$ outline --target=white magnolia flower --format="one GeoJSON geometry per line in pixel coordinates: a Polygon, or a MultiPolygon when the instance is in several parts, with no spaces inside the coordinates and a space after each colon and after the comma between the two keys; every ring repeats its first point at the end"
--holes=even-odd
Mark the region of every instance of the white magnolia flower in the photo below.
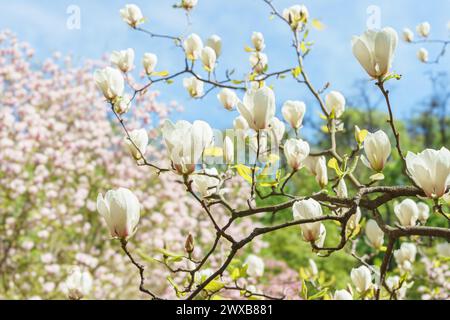
{"type": "Polygon", "coordinates": [[[325,101],[325,105],[327,112],[329,115],[333,114],[335,118],[340,118],[343,114],[345,110],[346,101],[344,96],[339,92],[335,91],[331,91],[326,97],[325,101]]]}
{"type": "Polygon", "coordinates": [[[250,56],[249,61],[252,68],[254,72],[259,73],[260,73],[264,72],[267,66],[268,62],[268,58],[266,54],[259,52],[252,52],[250,56]]]}
{"type": "Polygon", "coordinates": [[[450,185],[450,151],[444,147],[439,150],[427,149],[417,155],[409,151],[406,157],[406,162],[409,173],[412,178],[420,188],[422,188],[426,195],[431,198],[439,198],[443,196],[450,185]]]}
{"type": "Polygon", "coordinates": [[[199,163],[205,149],[213,145],[213,132],[209,124],[203,121],[196,121],[192,124],[186,121],[180,121],[175,124],[168,120],[166,120],[162,126],[162,134],[166,144],[170,158],[174,167],[178,173],[183,175],[192,173],[195,169],[195,165],[199,163]]]}
{"type": "Polygon", "coordinates": [[[145,155],[148,144],[148,140],[149,142],[147,131],[144,129],[140,129],[138,130],[133,130],[130,134],[130,139],[127,137],[125,138],[125,142],[129,150],[132,155],[136,160],[140,160],[142,157],[142,155],[145,155]]]}
{"type": "Polygon", "coordinates": [[[402,299],[405,297],[407,288],[410,286],[406,283],[402,283],[401,278],[398,276],[391,276],[387,278],[386,279],[386,285],[389,289],[391,292],[395,292],[397,300],[398,299],[402,299]]]}
{"type": "Polygon", "coordinates": [[[235,92],[233,90],[226,88],[225,88],[221,90],[221,91],[217,96],[218,99],[226,109],[230,111],[233,110],[239,101],[239,99],[235,92]]]}
{"type": "Polygon", "coordinates": [[[383,29],[380,31],[369,30],[360,36],[354,36],[352,40],[352,50],[354,55],[365,70],[371,77],[377,79],[388,74],[391,67],[398,40],[397,32],[389,27],[383,29]]]}
{"type": "Polygon", "coordinates": [[[414,39],[414,34],[409,28],[405,28],[404,30],[403,28],[403,40],[406,42],[412,42],[414,39]]]}
{"type": "Polygon", "coordinates": [[[236,134],[239,138],[243,140],[246,138],[249,127],[247,120],[242,116],[238,116],[238,117],[234,119],[233,123],[233,127],[236,134]]]}
{"type": "Polygon", "coordinates": [[[396,261],[397,264],[402,271],[411,271],[414,263],[417,251],[417,250],[416,246],[412,243],[402,243],[399,249],[394,251],[394,257],[396,261]]]}
{"type": "Polygon", "coordinates": [[[450,243],[446,242],[444,242],[436,245],[436,250],[439,256],[440,255],[442,257],[450,257],[450,243]]]}
{"type": "Polygon", "coordinates": [[[427,22],[423,22],[416,26],[416,30],[417,32],[420,36],[425,38],[428,37],[431,29],[431,25],[427,22]]]}
{"type": "Polygon", "coordinates": [[[289,23],[293,30],[296,30],[302,27],[308,21],[309,15],[308,9],[303,5],[295,5],[288,8],[284,9],[282,14],[284,19],[289,22],[289,23]]]}
{"type": "Polygon", "coordinates": [[[124,96],[116,98],[113,105],[114,109],[115,112],[120,115],[127,113],[129,111],[131,104],[131,96],[127,94],[124,95],[124,96]]]}
{"type": "Polygon", "coordinates": [[[336,191],[336,193],[339,198],[347,198],[348,196],[348,191],[347,186],[344,179],[341,179],[338,184],[336,191]]]}
{"type": "Polygon", "coordinates": [[[227,136],[226,136],[224,140],[223,149],[223,153],[225,164],[232,164],[234,161],[234,144],[231,138],[227,136]]]}
{"type": "Polygon", "coordinates": [[[217,58],[221,55],[222,51],[222,39],[217,35],[212,35],[207,39],[206,46],[212,48],[215,52],[217,58]]]}
{"type": "MultiPolygon", "coordinates": [[[[320,205],[316,200],[312,199],[308,199],[295,202],[293,206],[293,214],[294,220],[308,220],[317,218],[323,216],[322,209],[320,205]]],[[[319,221],[315,222],[303,224],[300,225],[302,232],[304,240],[308,242],[315,242],[320,239],[321,236],[324,232],[324,225],[319,221]]]]}
{"type": "Polygon", "coordinates": [[[194,33],[188,36],[183,43],[183,48],[184,48],[187,59],[192,60],[196,60],[200,58],[201,56],[202,51],[203,47],[203,43],[201,39],[198,35],[194,33]]]}
{"type": "Polygon", "coordinates": [[[347,231],[352,231],[356,229],[358,227],[362,216],[361,211],[359,207],[357,207],[355,214],[352,215],[349,219],[347,223],[347,231]]]}
{"type": "Polygon", "coordinates": [[[302,127],[303,120],[306,112],[306,106],[304,102],[300,101],[293,101],[289,100],[284,103],[284,104],[282,108],[282,114],[286,122],[288,122],[292,128],[297,130],[298,129],[302,127]]]}
{"type": "Polygon", "coordinates": [[[391,144],[387,135],[384,131],[380,130],[374,133],[368,133],[364,141],[364,148],[366,157],[362,157],[362,160],[365,165],[375,171],[380,172],[383,170],[389,157],[391,153],[391,144]]]}
{"type": "Polygon", "coordinates": [[[202,49],[201,58],[203,65],[206,71],[211,72],[213,72],[215,67],[217,56],[216,58],[216,54],[213,48],[207,46],[202,49]]]}
{"type": "Polygon", "coordinates": [[[105,197],[100,193],[97,199],[97,209],[100,214],[105,220],[112,237],[126,240],[134,234],[140,218],[140,204],[138,198],[129,190],[124,188],[120,188],[116,190],[111,190],[106,193],[105,197]]]}
{"type": "Polygon", "coordinates": [[[204,174],[197,174],[193,176],[193,186],[196,191],[201,195],[201,197],[205,198],[217,192],[217,187],[220,181],[218,177],[218,172],[216,168],[206,169],[204,174]]]}
{"type": "Polygon", "coordinates": [[[365,266],[359,266],[361,267],[352,269],[350,276],[353,283],[356,289],[359,293],[364,293],[371,289],[373,285],[372,280],[371,271],[365,266]]]}
{"type": "Polygon", "coordinates": [[[124,79],[122,73],[117,69],[109,67],[104,68],[106,69],[97,70],[94,75],[95,81],[98,87],[102,90],[103,94],[107,100],[112,101],[116,98],[122,96],[124,91],[124,79]]]}
{"type": "Polygon", "coordinates": [[[183,85],[190,95],[191,97],[196,98],[201,97],[204,93],[204,82],[198,79],[194,76],[191,77],[183,79],[183,85]]]}
{"type": "Polygon", "coordinates": [[[425,225],[430,215],[430,209],[428,205],[425,203],[421,202],[417,204],[417,205],[419,212],[418,220],[420,221],[422,225],[425,225]]]}
{"type": "Polygon", "coordinates": [[[296,171],[300,169],[305,165],[305,161],[310,153],[310,147],[307,142],[300,139],[288,139],[284,145],[284,153],[288,164],[292,169],[296,171]]]}
{"type": "Polygon", "coordinates": [[[244,264],[245,265],[247,265],[247,274],[251,277],[261,277],[264,273],[265,265],[263,260],[257,256],[255,255],[249,255],[246,260],[244,264]]]}
{"type": "Polygon", "coordinates": [[[328,184],[327,162],[325,156],[313,157],[315,156],[308,156],[304,162],[304,164],[309,171],[314,175],[318,184],[323,188],[328,184]]]}
{"type": "Polygon", "coordinates": [[[69,298],[73,300],[79,300],[86,296],[91,292],[93,283],[93,279],[91,275],[88,271],[82,271],[78,268],[75,268],[69,275],[66,279],[64,285],[64,290],[69,298]]]}
{"type": "Polygon", "coordinates": [[[401,225],[405,227],[411,227],[416,225],[419,215],[419,210],[417,205],[413,200],[409,199],[405,199],[399,204],[395,205],[394,210],[395,214],[397,217],[401,225]]]}
{"type": "Polygon", "coordinates": [[[181,3],[182,8],[184,8],[186,10],[191,10],[197,5],[198,1],[199,0],[182,0],[181,3]]]}
{"type": "Polygon", "coordinates": [[[250,128],[256,130],[267,129],[271,123],[275,114],[275,110],[276,106],[275,101],[275,96],[272,90],[268,87],[264,86],[264,87],[257,89],[249,89],[244,96],[242,103],[238,102],[237,108],[240,114],[244,117],[248,124],[250,128]]]}
{"type": "Polygon", "coordinates": [[[251,39],[254,49],[259,52],[264,50],[265,48],[265,42],[263,34],[259,32],[253,32],[251,39]]]}
{"type": "Polygon", "coordinates": [[[429,56],[429,54],[427,50],[428,49],[422,48],[421,47],[417,53],[417,57],[420,61],[424,63],[428,62],[429,56]]]}
{"type": "Polygon", "coordinates": [[[124,8],[120,10],[120,14],[124,22],[126,22],[130,27],[135,28],[139,25],[143,23],[144,23],[144,17],[140,9],[137,5],[133,4],[127,4],[124,8]]]}
{"type": "Polygon", "coordinates": [[[158,60],[157,56],[155,54],[151,53],[145,53],[143,57],[143,61],[142,62],[145,72],[147,75],[151,75],[155,70],[158,60]]]}
{"type": "Polygon", "coordinates": [[[207,268],[202,270],[201,270],[195,274],[195,282],[200,285],[201,284],[207,280],[207,279],[213,275],[213,270],[209,268],[207,268]]]}
{"type": "Polygon", "coordinates": [[[368,243],[370,246],[376,249],[380,249],[382,247],[384,240],[384,233],[378,225],[376,221],[374,220],[368,220],[366,224],[365,232],[367,237],[368,243]]]}
{"type": "Polygon", "coordinates": [[[113,51],[110,58],[111,63],[114,65],[123,72],[126,73],[132,70],[134,66],[134,62],[135,54],[134,49],[130,48],[129,49],[120,51],[113,51]]]}
{"type": "Polygon", "coordinates": [[[333,300],[353,300],[352,294],[347,291],[348,290],[342,289],[344,290],[337,290],[333,296],[333,300]]]}
{"type": "Polygon", "coordinates": [[[271,128],[271,133],[274,140],[277,145],[279,145],[281,142],[284,136],[286,130],[285,127],[284,123],[276,117],[274,117],[270,126],[271,128]]]}

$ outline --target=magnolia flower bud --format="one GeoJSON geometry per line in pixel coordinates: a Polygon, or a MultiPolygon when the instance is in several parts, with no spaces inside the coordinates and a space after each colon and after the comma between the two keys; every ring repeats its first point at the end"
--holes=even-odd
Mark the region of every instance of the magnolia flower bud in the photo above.
{"type": "Polygon", "coordinates": [[[257,256],[255,255],[249,255],[246,260],[244,264],[245,265],[247,265],[247,274],[251,277],[255,278],[260,277],[264,274],[265,265],[263,260],[257,256]]]}
{"type": "Polygon", "coordinates": [[[193,185],[195,190],[200,193],[200,195],[204,198],[208,197],[213,194],[217,192],[217,187],[220,181],[218,177],[218,172],[216,168],[206,169],[204,174],[198,174],[193,177],[193,185]]]}
{"type": "Polygon", "coordinates": [[[427,149],[417,155],[411,152],[408,152],[405,159],[409,174],[419,187],[422,188],[428,198],[440,198],[445,194],[450,182],[450,151],[444,147],[439,150],[427,149]]]}
{"type": "Polygon", "coordinates": [[[225,164],[232,164],[234,161],[234,144],[230,137],[226,136],[224,140],[223,151],[224,160],[225,164]]]}
{"type": "Polygon", "coordinates": [[[310,152],[310,147],[307,142],[300,139],[290,139],[285,142],[284,147],[284,152],[288,165],[295,171],[296,171],[302,168],[310,152]]]}
{"type": "Polygon", "coordinates": [[[273,118],[275,115],[275,110],[276,106],[275,101],[275,96],[272,90],[268,87],[264,86],[263,88],[247,90],[246,94],[244,95],[243,102],[238,102],[237,108],[239,112],[245,119],[250,127],[251,128],[257,131],[263,129],[267,129],[271,123],[273,118]]]}
{"type": "Polygon", "coordinates": [[[340,118],[343,114],[345,110],[346,101],[344,96],[339,92],[335,91],[331,91],[326,97],[325,101],[326,103],[325,107],[329,115],[334,115],[334,118],[340,118]]]}
{"type": "Polygon", "coordinates": [[[310,156],[308,156],[305,161],[304,163],[307,168],[315,177],[318,184],[323,188],[328,184],[327,162],[325,156],[316,157],[310,156]]]}
{"type": "Polygon", "coordinates": [[[446,242],[444,242],[436,245],[436,250],[439,256],[446,258],[450,257],[450,243],[446,242]]]}
{"type": "Polygon", "coordinates": [[[417,251],[417,250],[416,246],[412,243],[402,243],[400,247],[400,249],[394,251],[394,257],[396,261],[397,264],[402,271],[407,272],[411,271],[414,263],[417,251]]]}
{"type": "Polygon", "coordinates": [[[213,35],[207,39],[206,46],[212,48],[215,52],[217,58],[221,55],[222,49],[222,42],[221,38],[217,35],[213,35]]]}
{"type": "Polygon", "coordinates": [[[199,0],[182,0],[181,4],[182,8],[188,11],[191,10],[197,5],[198,1],[199,0]]]}
{"type": "Polygon", "coordinates": [[[274,140],[277,145],[279,145],[281,142],[284,136],[285,131],[286,131],[284,123],[276,117],[274,117],[271,124],[271,133],[274,140]]]}
{"type": "Polygon", "coordinates": [[[225,88],[221,90],[221,91],[217,96],[218,99],[226,109],[230,111],[234,109],[234,108],[237,104],[239,100],[236,94],[233,90],[226,88],[225,88]]]}
{"type": "Polygon", "coordinates": [[[155,54],[151,53],[145,53],[143,57],[143,61],[142,62],[145,72],[147,75],[151,75],[155,70],[158,60],[157,56],[155,54]]]}
{"type": "Polygon", "coordinates": [[[243,116],[238,116],[240,117],[235,118],[233,122],[233,127],[236,134],[241,140],[243,140],[247,137],[247,133],[249,128],[249,126],[246,120],[243,116]]]}
{"type": "Polygon", "coordinates": [[[351,294],[346,290],[337,290],[334,295],[333,298],[333,300],[353,300],[353,298],[351,294]]]}
{"type": "Polygon", "coordinates": [[[185,242],[185,250],[188,254],[192,254],[194,250],[194,240],[192,235],[190,234],[189,234],[185,242]]]}
{"type": "Polygon", "coordinates": [[[422,37],[426,38],[429,35],[431,28],[430,24],[427,22],[423,22],[416,26],[416,30],[418,34],[422,37]]]}
{"type": "Polygon", "coordinates": [[[384,240],[384,234],[383,232],[375,220],[370,220],[368,221],[367,221],[365,230],[368,242],[368,244],[372,247],[376,249],[380,249],[382,247],[384,240]]]}
{"type": "Polygon", "coordinates": [[[113,107],[115,112],[120,115],[125,114],[130,109],[131,103],[131,99],[130,95],[127,94],[122,97],[118,97],[115,99],[113,107]]]}
{"type": "Polygon", "coordinates": [[[204,67],[207,72],[213,72],[215,67],[216,61],[216,55],[215,50],[209,47],[205,47],[202,49],[201,58],[202,62],[204,67]]]}
{"type": "Polygon", "coordinates": [[[366,156],[361,158],[364,164],[375,171],[380,172],[384,169],[386,163],[391,153],[391,144],[388,137],[386,133],[381,130],[374,133],[368,133],[364,141],[364,148],[366,156]]]}
{"type": "Polygon", "coordinates": [[[289,8],[285,9],[284,9],[282,14],[284,19],[289,22],[290,25],[293,30],[296,30],[300,28],[305,24],[307,23],[309,17],[309,13],[307,8],[303,5],[294,5],[289,8]]]}
{"type": "Polygon", "coordinates": [[[104,218],[109,229],[112,237],[127,240],[135,233],[140,216],[140,204],[138,198],[129,190],[124,188],[120,188],[116,190],[111,190],[106,193],[105,197],[100,193],[97,199],[97,209],[101,216],[104,218]]]}
{"type": "Polygon", "coordinates": [[[265,48],[265,42],[263,34],[259,32],[253,32],[251,39],[254,49],[259,52],[264,50],[265,48]]]}
{"type": "Polygon", "coordinates": [[[364,293],[371,289],[373,285],[372,282],[372,278],[370,270],[365,266],[361,266],[358,268],[353,268],[350,275],[352,281],[356,289],[359,293],[364,293]]]}
{"type": "Polygon", "coordinates": [[[208,268],[206,269],[201,270],[195,274],[195,282],[200,285],[201,284],[207,280],[208,278],[212,276],[214,272],[213,271],[213,270],[208,268]]]}
{"type": "MultiPolygon", "coordinates": [[[[321,206],[316,200],[312,199],[308,199],[295,202],[293,206],[293,212],[294,220],[308,220],[320,217],[323,215],[321,206]]],[[[318,222],[308,223],[300,225],[302,232],[304,240],[308,242],[315,242],[320,239],[320,237],[324,230],[323,225],[319,220],[318,222]]]]}
{"type": "Polygon", "coordinates": [[[110,67],[101,70],[97,70],[94,75],[95,81],[98,87],[102,90],[103,94],[107,100],[112,101],[116,98],[122,96],[124,91],[124,79],[120,71],[110,67]]]}
{"type": "Polygon", "coordinates": [[[80,300],[91,292],[92,289],[93,279],[91,275],[88,271],[81,271],[78,267],[72,271],[72,272],[66,279],[64,284],[64,288],[69,299],[74,300],[80,300]]]}
{"type": "Polygon", "coordinates": [[[429,217],[430,213],[430,209],[428,205],[422,202],[421,202],[417,204],[417,205],[419,213],[418,220],[422,223],[420,224],[425,225],[429,217]]]}
{"type": "Polygon", "coordinates": [[[259,73],[263,73],[267,67],[268,62],[268,58],[266,54],[259,52],[253,52],[250,56],[249,61],[252,68],[254,72],[259,73]]]}
{"type": "Polygon", "coordinates": [[[368,132],[367,130],[361,130],[356,124],[355,127],[355,139],[359,146],[360,145],[361,145],[364,141],[367,136],[368,132]]]}
{"type": "Polygon", "coordinates": [[[134,66],[134,60],[135,54],[133,48],[128,48],[130,49],[119,51],[114,51],[111,55],[110,62],[123,72],[126,73],[130,71],[134,66]]]}
{"type": "Polygon", "coordinates": [[[418,217],[419,217],[419,210],[416,204],[413,200],[409,199],[404,199],[401,203],[396,205],[394,208],[395,215],[396,215],[401,225],[405,227],[411,227],[416,225],[418,217]]]}
{"type": "Polygon", "coordinates": [[[339,198],[347,198],[348,196],[348,191],[347,186],[344,179],[341,179],[338,184],[336,191],[336,193],[339,198]]]}
{"type": "Polygon", "coordinates": [[[131,132],[130,133],[130,137],[125,137],[125,142],[129,150],[132,155],[136,160],[140,160],[142,157],[142,155],[145,155],[147,146],[148,146],[148,135],[145,129],[138,129],[140,130],[135,130],[131,132]]]}
{"type": "Polygon", "coordinates": [[[420,61],[424,63],[428,62],[428,55],[429,57],[428,51],[424,48],[420,48],[418,52],[417,53],[417,57],[420,61]]]}
{"type": "Polygon", "coordinates": [[[136,27],[144,22],[144,17],[140,9],[137,5],[131,4],[127,4],[124,8],[120,10],[120,14],[124,22],[128,23],[127,24],[133,28],[137,28],[136,27]]]}
{"type": "Polygon", "coordinates": [[[204,83],[200,80],[194,76],[192,77],[183,79],[183,85],[190,95],[191,97],[196,98],[201,97],[204,93],[204,83]]]}
{"type": "Polygon", "coordinates": [[[189,35],[183,43],[183,48],[184,48],[187,59],[192,60],[197,60],[201,55],[203,47],[203,43],[201,39],[196,33],[189,35]]]}
{"type": "Polygon", "coordinates": [[[351,231],[356,230],[359,225],[361,218],[362,215],[359,207],[357,207],[355,214],[352,215],[349,219],[347,223],[347,231],[351,231]]]}
{"type": "Polygon", "coordinates": [[[289,123],[292,128],[297,130],[298,129],[302,127],[302,123],[306,112],[306,106],[304,102],[300,101],[292,101],[290,100],[285,102],[282,108],[282,113],[285,120],[285,121],[289,123]]]}
{"type": "Polygon", "coordinates": [[[414,34],[409,28],[405,28],[404,30],[403,28],[403,40],[406,42],[412,42],[414,39],[414,34]]]}
{"type": "Polygon", "coordinates": [[[377,79],[388,74],[391,67],[398,40],[397,32],[393,29],[388,27],[383,29],[380,31],[369,30],[360,36],[354,36],[352,40],[352,50],[354,55],[365,70],[372,78],[377,79]]]}

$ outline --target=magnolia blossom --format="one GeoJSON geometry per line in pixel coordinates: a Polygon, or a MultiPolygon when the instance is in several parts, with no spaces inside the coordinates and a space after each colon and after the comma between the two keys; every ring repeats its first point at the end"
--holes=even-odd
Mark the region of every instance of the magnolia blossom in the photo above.
{"type": "Polygon", "coordinates": [[[392,276],[387,278],[386,279],[386,286],[393,292],[395,292],[397,300],[398,299],[403,299],[406,294],[407,287],[411,286],[405,283],[402,283],[401,278],[398,276],[392,276]]]}
{"type": "Polygon", "coordinates": [[[120,51],[114,51],[111,55],[110,62],[123,72],[126,73],[130,71],[134,66],[134,60],[135,54],[134,49],[130,48],[129,49],[120,51]]]}
{"type": "Polygon", "coordinates": [[[333,300],[353,300],[352,294],[347,291],[348,290],[342,289],[344,290],[337,290],[333,296],[333,300]]]}
{"type": "Polygon", "coordinates": [[[380,31],[369,30],[360,36],[354,36],[352,40],[352,50],[354,55],[362,66],[371,77],[377,79],[388,74],[392,63],[398,40],[397,32],[389,27],[383,29],[380,31]]]}
{"type": "Polygon", "coordinates": [[[204,174],[201,173],[194,175],[192,180],[194,188],[198,193],[199,192],[202,197],[205,198],[217,192],[217,187],[220,181],[218,177],[218,172],[216,168],[206,169],[204,174]]]}
{"type": "Polygon", "coordinates": [[[199,163],[205,149],[211,146],[213,142],[213,133],[209,124],[203,121],[196,121],[192,124],[186,121],[180,121],[175,124],[168,120],[166,120],[162,126],[162,134],[166,144],[170,158],[176,171],[180,174],[186,175],[195,171],[195,165],[199,163]]]}
{"type": "Polygon", "coordinates": [[[274,140],[277,145],[279,145],[281,142],[284,136],[286,130],[285,127],[284,123],[276,117],[274,117],[270,126],[271,128],[271,133],[274,140]]]}
{"type": "Polygon", "coordinates": [[[406,42],[412,42],[414,39],[414,34],[409,28],[405,28],[404,30],[403,28],[403,40],[406,42]]]}
{"type": "Polygon", "coordinates": [[[226,136],[224,140],[223,149],[223,155],[225,164],[230,164],[234,162],[234,144],[231,138],[227,136],[226,136]]]}
{"type": "Polygon", "coordinates": [[[340,179],[340,180],[337,187],[336,192],[336,193],[339,198],[347,198],[348,196],[348,191],[347,186],[344,179],[340,179]]]}
{"type": "Polygon", "coordinates": [[[289,22],[289,23],[293,30],[296,30],[302,27],[308,21],[309,15],[308,9],[303,5],[295,5],[288,8],[284,9],[282,14],[284,19],[289,22]]]}
{"type": "Polygon", "coordinates": [[[235,92],[233,90],[226,88],[225,88],[221,90],[221,91],[217,96],[218,99],[226,109],[230,111],[233,110],[239,101],[239,99],[235,92]]]}
{"type": "Polygon", "coordinates": [[[443,147],[439,150],[427,149],[417,155],[409,151],[406,157],[406,162],[409,174],[419,187],[422,188],[426,195],[431,198],[439,198],[443,196],[450,185],[450,152],[447,148],[443,147]]]}
{"type": "Polygon", "coordinates": [[[210,72],[214,71],[215,66],[217,57],[216,58],[216,54],[213,48],[207,46],[202,49],[201,58],[203,65],[206,71],[210,72]]]}
{"type": "Polygon", "coordinates": [[[359,293],[364,293],[371,289],[373,285],[372,280],[371,271],[365,266],[361,266],[358,268],[353,268],[351,271],[350,276],[353,283],[356,289],[359,293]]]}
{"type": "Polygon", "coordinates": [[[69,299],[74,300],[79,300],[86,296],[91,292],[93,283],[93,279],[91,275],[88,271],[82,271],[78,268],[75,268],[72,272],[67,278],[64,284],[64,288],[69,299]]]}
{"type": "Polygon", "coordinates": [[[302,127],[302,123],[306,112],[306,106],[304,102],[300,101],[293,101],[289,100],[284,103],[284,104],[282,108],[282,114],[286,122],[288,122],[292,128],[297,130],[298,129],[302,127]]]}
{"type": "Polygon", "coordinates": [[[253,89],[247,90],[246,94],[244,95],[243,102],[238,102],[237,108],[240,114],[244,117],[248,124],[251,129],[258,130],[267,129],[271,123],[273,118],[275,115],[275,110],[276,106],[275,101],[275,96],[272,90],[268,87],[264,86],[264,87],[257,89],[253,89]]]}
{"type": "Polygon", "coordinates": [[[221,55],[222,51],[222,39],[217,35],[213,35],[209,37],[206,42],[206,46],[212,48],[215,52],[217,58],[221,55]]]}
{"type": "Polygon", "coordinates": [[[183,85],[190,95],[191,97],[196,98],[200,97],[203,95],[204,91],[204,82],[198,79],[194,76],[191,77],[183,79],[183,85]]]}
{"type": "Polygon", "coordinates": [[[425,38],[428,37],[431,29],[431,25],[427,22],[423,22],[416,26],[416,30],[417,32],[420,36],[425,38]]]}
{"type": "Polygon", "coordinates": [[[366,224],[365,232],[367,237],[368,243],[370,246],[376,249],[380,249],[382,247],[384,240],[384,233],[378,225],[376,221],[374,220],[368,220],[366,224]]]}
{"type": "Polygon", "coordinates": [[[439,256],[440,255],[442,257],[446,257],[444,258],[450,257],[450,243],[448,242],[444,242],[436,245],[436,250],[439,256]]]}
{"type": "Polygon", "coordinates": [[[307,142],[300,139],[288,139],[284,145],[284,153],[288,164],[295,172],[303,167],[308,156],[310,152],[310,147],[307,142]]]}
{"type": "Polygon", "coordinates": [[[308,156],[304,162],[304,163],[306,167],[315,177],[318,184],[323,188],[328,184],[328,179],[327,164],[325,156],[313,157],[315,156],[308,156]]]}
{"type": "Polygon", "coordinates": [[[430,215],[430,209],[428,205],[422,202],[421,202],[417,204],[419,214],[418,216],[418,220],[422,223],[420,224],[425,225],[430,215]]]}
{"type": "Polygon", "coordinates": [[[96,83],[98,87],[102,90],[103,94],[107,100],[112,101],[117,97],[122,96],[124,91],[124,79],[120,71],[117,69],[109,67],[104,68],[106,69],[98,70],[95,72],[94,77],[96,83]]]}
{"type": "Polygon", "coordinates": [[[196,60],[201,57],[201,55],[203,47],[203,43],[201,39],[197,34],[193,33],[187,37],[183,43],[183,47],[185,51],[186,57],[190,60],[196,60]]]}
{"type": "MultiPolygon", "coordinates": [[[[294,220],[308,220],[316,218],[323,216],[322,209],[320,205],[316,200],[312,199],[308,199],[295,202],[293,206],[293,212],[294,220]]],[[[318,222],[306,223],[300,225],[302,232],[304,240],[308,242],[315,242],[320,239],[324,232],[326,231],[322,223],[319,220],[318,222]]]]}
{"type": "Polygon", "coordinates": [[[325,101],[325,106],[328,114],[330,115],[334,115],[335,118],[340,118],[343,114],[345,110],[346,101],[345,98],[340,92],[336,91],[332,91],[326,96],[325,101]]]}
{"type": "Polygon", "coordinates": [[[130,137],[125,137],[125,142],[129,150],[132,155],[136,160],[140,160],[141,159],[143,155],[145,155],[149,140],[147,132],[145,129],[141,129],[137,130],[133,130],[130,134],[130,137]]]}
{"type": "Polygon", "coordinates": [[[387,135],[384,131],[380,130],[374,133],[368,133],[364,141],[364,148],[366,156],[362,158],[363,163],[368,167],[378,172],[382,171],[391,153],[391,144],[387,135]]]}
{"type": "Polygon", "coordinates": [[[118,97],[115,99],[113,107],[115,112],[120,115],[127,113],[129,111],[131,104],[131,96],[127,94],[123,95],[125,96],[119,97],[118,97]]]}
{"type": "Polygon", "coordinates": [[[144,17],[140,9],[137,5],[131,4],[127,4],[124,8],[120,10],[120,14],[124,22],[128,23],[127,24],[133,28],[137,28],[136,27],[144,22],[144,17]]]}
{"type": "Polygon", "coordinates": [[[424,48],[420,48],[418,52],[417,53],[417,57],[420,61],[424,63],[428,62],[429,56],[428,50],[424,48]]]}
{"type": "Polygon", "coordinates": [[[359,207],[357,207],[356,210],[355,214],[352,215],[349,219],[347,223],[347,227],[348,231],[350,231],[354,230],[358,227],[362,216],[361,211],[359,207]]]}
{"type": "Polygon", "coordinates": [[[238,117],[234,119],[233,123],[233,127],[236,134],[241,140],[244,140],[247,136],[247,134],[249,127],[247,120],[242,116],[238,116],[238,117]]]}
{"type": "Polygon", "coordinates": [[[146,74],[149,75],[151,75],[155,70],[158,60],[157,56],[155,54],[151,53],[145,53],[143,57],[142,63],[146,74]]]}
{"type": "Polygon", "coordinates": [[[253,32],[251,39],[254,49],[259,52],[264,50],[265,48],[265,42],[263,34],[260,32],[253,32]]]}
{"type": "Polygon", "coordinates": [[[198,1],[199,0],[182,0],[181,3],[182,8],[184,8],[186,10],[190,10],[192,9],[197,5],[198,1]]]}
{"type": "Polygon", "coordinates": [[[268,58],[266,54],[259,52],[253,52],[250,56],[249,61],[252,68],[254,72],[259,73],[260,73],[264,72],[267,66],[268,62],[268,58]]]}
{"type": "Polygon", "coordinates": [[[410,199],[406,199],[401,202],[401,203],[396,205],[394,208],[395,215],[396,215],[399,221],[402,226],[407,227],[415,226],[417,222],[417,220],[419,216],[419,210],[416,203],[412,200],[410,199]]]}
{"type": "Polygon", "coordinates": [[[201,284],[207,280],[208,278],[212,276],[214,272],[212,269],[208,268],[206,269],[201,270],[195,274],[195,281],[197,284],[201,284]]]}
{"type": "Polygon", "coordinates": [[[257,256],[255,255],[249,255],[246,260],[244,264],[245,265],[247,265],[247,274],[251,277],[258,278],[256,277],[261,277],[264,273],[265,265],[263,260],[257,256]]]}
{"type": "Polygon", "coordinates": [[[140,204],[138,198],[129,190],[124,188],[120,188],[116,190],[111,190],[106,193],[105,197],[100,193],[97,198],[97,209],[101,216],[104,218],[112,237],[126,240],[134,234],[140,218],[140,204]]]}
{"type": "Polygon", "coordinates": [[[412,243],[402,243],[399,249],[394,251],[394,257],[396,261],[397,264],[401,270],[407,272],[412,270],[413,265],[416,256],[417,250],[416,246],[412,243]]]}

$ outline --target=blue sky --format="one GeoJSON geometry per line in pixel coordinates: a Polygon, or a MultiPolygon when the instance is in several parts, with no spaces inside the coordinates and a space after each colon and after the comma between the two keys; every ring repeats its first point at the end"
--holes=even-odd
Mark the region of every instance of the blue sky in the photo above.
{"type": "MultiPolygon", "coordinates": [[[[159,69],[174,72],[182,68],[183,61],[179,51],[168,41],[150,38],[127,27],[120,19],[118,12],[128,1],[96,0],[19,0],[11,1],[2,0],[0,14],[0,28],[9,28],[18,34],[21,39],[30,42],[37,50],[37,59],[42,60],[54,51],[71,54],[77,62],[87,58],[100,59],[105,52],[131,47],[135,48],[138,60],[145,51],[157,53],[159,60],[159,69]],[[76,4],[81,10],[81,30],[66,29],[67,7],[76,4]]],[[[305,68],[317,88],[329,81],[333,90],[339,90],[349,97],[356,93],[353,86],[356,79],[369,80],[352,55],[350,44],[351,36],[364,32],[368,17],[367,8],[372,5],[380,7],[381,26],[391,26],[400,32],[406,26],[414,29],[415,25],[428,19],[432,25],[431,38],[448,38],[446,26],[450,18],[450,0],[425,1],[419,0],[360,0],[356,1],[342,0],[304,0],[304,4],[308,7],[312,17],[318,18],[328,26],[324,31],[313,31],[309,37],[317,43],[305,62],[305,68]]],[[[152,31],[177,35],[195,32],[204,38],[214,33],[223,37],[224,51],[217,73],[219,77],[229,68],[235,68],[240,75],[248,70],[248,54],[243,49],[245,45],[250,43],[250,37],[253,31],[261,31],[265,34],[270,71],[275,71],[294,65],[293,52],[290,46],[290,34],[285,25],[276,19],[269,20],[269,7],[260,0],[199,0],[199,5],[191,16],[192,25],[187,27],[183,11],[171,8],[177,0],[135,0],[149,20],[144,26],[152,31]]],[[[430,86],[425,74],[429,70],[448,70],[450,53],[437,65],[421,65],[416,58],[417,45],[407,45],[401,42],[397,51],[393,69],[404,76],[400,82],[388,84],[395,87],[391,95],[395,112],[399,117],[407,116],[429,92],[430,86]]],[[[214,93],[202,101],[191,100],[182,87],[181,79],[170,86],[162,84],[156,87],[162,94],[160,98],[164,101],[176,100],[185,106],[185,112],[174,117],[190,120],[203,119],[220,128],[229,127],[237,112],[226,112],[219,104],[214,93]]],[[[288,80],[282,80],[274,83],[277,94],[278,111],[286,99],[297,99],[306,101],[310,112],[315,112],[318,107],[305,87],[288,80]]],[[[291,0],[274,0],[274,4],[280,9],[298,3],[291,0]]],[[[432,59],[441,47],[428,46],[432,59]]]]}

